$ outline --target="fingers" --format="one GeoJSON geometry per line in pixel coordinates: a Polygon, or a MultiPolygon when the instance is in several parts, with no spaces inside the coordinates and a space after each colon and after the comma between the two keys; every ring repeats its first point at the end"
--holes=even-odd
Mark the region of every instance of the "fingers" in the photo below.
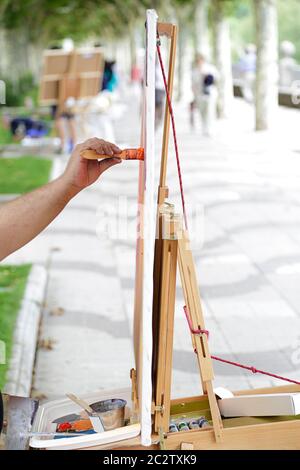
{"type": "Polygon", "coordinates": [[[113,166],[122,162],[121,158],[113,157],[111,158],[105,159],[98,162],[100,173],[101,174],[109,168],[113,166]]]}
{"type": "Polygon", "coordinates": [[[81,144],[81,146],[80,150],[89,149],[95,150],[98,154],[108,155],[111,156],[119,154],[122,151],[119,147],[112,143],[106,141],[102,139],[99,139],[95,137],[87,140],[81,144]]]}

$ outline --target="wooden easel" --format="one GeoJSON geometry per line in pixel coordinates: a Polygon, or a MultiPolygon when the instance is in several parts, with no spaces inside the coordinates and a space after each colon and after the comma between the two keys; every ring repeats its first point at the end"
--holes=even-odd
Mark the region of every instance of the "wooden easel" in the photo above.
{"type": "Polygon", "coordinates": [[[43,62],[43,72],[40,87],[39,100],[42,105],[57,105],[59,113],[65,110],[65,102],[70,96],[76,99],[85,98],[92,98],[98,94],[103,73],[104,60],[103,57],[103,52],[101,48],[94,48],[73,49],[70,53],[63,50],[48,50],[44,51],[43,62]]]}
{"type": "MultiPolygon", "coordinates": [[[[157,224],[157,237],[155,247],[154,270],[153,323],[153,353],[152,364],[153,400],[152,411],[154,416],[153,429],[153,440],[159,442],[161,448],[173,449],[299,449],[300,419],[274,420],[266,421],[263,425],[250,418],[240,418],[239,424],[234,419],[226,422],[226,429],[223,425],[212,383],[214,376],[202,309],[194,261],[191,250],[188,232],[182,228],[182,218],[176,214],[172,205],[165,203],[169,193],[166,181],[168,150],[170,127],[170,112],[166,103],[158,199],[157,224]],[[203,392],[201,397],[190,397],[179,400],[171,400],[171,386],[175,299],[177,266],[178,266],[187,310],[191,326],[193,347],[196,352],[203,392]],[[172,406],[188,407],[189,403],[207,404],[211,416],[212,428],[173,433],[168,433],[172,406]]],[[[158,34],[167,36],[170,40],[170,50],[168,80],[169,95],[172,96],[177,34],[177,26],[158,23],[158,34]]],[[[267,394],[299,391],[299,386],[289,385],[285,386],[235,392],[236,395],[259,393],[267,394]]]]}
{"type": "MultiPolygon", "coordinates": [[[[174,317],[176,282],[177,266],[179,266],[181,281],[187,308],[191,318],[193,329],[205,329],[197,280],[193,257],[190,248],[188,232],[182,229],[182,220],[174,211],[174,207],[165,203],[168,192],[166,181],[168,152],[170,128],[170,111],[166,102],[159,186],[158,191],[157,235],[155,250],[154,273],[153,328],[153,372],[152,376],[153,390],[154,430],[160,434],[168,432],[170,419],[172,363],[174,324],[174,317]]],[[[192,335],[192,340],[197,356],[203,391],[208,397],[216,440],[220,441],[222,437],[222,423],[212,385],[213,371],[206,334],[200,334],[196,336],[192,335]]],[[[172,97],[177,35],[177,25],[158,24],[158,34],[167,36],[170,40],[170,51],[168,81],[169,96],[172,97]]]]}

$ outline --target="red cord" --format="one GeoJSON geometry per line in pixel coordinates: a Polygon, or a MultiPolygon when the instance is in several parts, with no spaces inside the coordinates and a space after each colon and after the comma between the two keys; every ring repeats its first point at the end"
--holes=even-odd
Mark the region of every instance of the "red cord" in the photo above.
{"type": "Polygon", "coordinates": [[[258,369],[252,366],[247,366],[236,362],[223,359],[219,357],[215,356],[212,355],[211,358],[215,360],[244,369],[251,371],[253,373],[258,373],[272,377],[280,380],[285,381],[299,385],[300,385],[300,382],[295,380],[291,379],[271,373],[258,369]]]}
{"type": "MultiPolygon", "coordinates": [[[[253,373],[259,373],[265,375],[284,381],[300,385],[300,382],[298,381],[281,376],[268,372],[258,369],[252,366],[247,366],[243,364],[237,362],[226,360],[216,356],[211,355],[211,359],[228,364],[237,367],[251,371],[253,373]]],[[[188,324],[191,334],[206,334],[208,338],[209,336],[209,331],[200,329],[198,330],[193,329],[192,323],[189,314],[188,310],[186,306],[183,307],[188,324]]],[[[195,348],[194,352],[197,353],[197,351],[195,348]]]]}
{"type": "Polygon", "coordinates": [[[170,113],[174,143],[176,159],[179,181],[181,196],[183,214],[185,225],[186,231],[188,228],[187,217],[186,212],[183,186],[181,169],[179,155],[176,130],[175,122],[172,104],[168,88],[166,76],[160,49],[160,44],[159,46],[160,40],[159,35],[157,35],[157,52],[160,65],[162,73],[169,111],[170,113]]]}
{"type": "Polygon", "coordinates": [[[188,313],[188,310],[186,306],[183,307],[184,311],[189,327],[191,333],[195,335],[206,334],[207,336],[208,339],[209,337],[209,331],[204,329],[193,329],[192,323],[188,313]]]}

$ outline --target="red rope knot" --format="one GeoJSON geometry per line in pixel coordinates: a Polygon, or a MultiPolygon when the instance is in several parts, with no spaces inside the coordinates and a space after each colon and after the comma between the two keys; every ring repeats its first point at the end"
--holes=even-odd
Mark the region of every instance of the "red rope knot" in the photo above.
{"type": "Polygon", "coordinates": [[[259,371],[254,367],[252,367],[254,366],[250,367],[251,372],[255,374],[256,373],[259,371]]]}
{"type": "Polygon", "coordinates": [[[193,328],[192,321],[191,321],[187,307],[188,306],[184,306],[183,308],[188,324],[189,328],[191,333],[195,335],[201,335],[206,334],[206,335],[209,340],[209,331],[205,329],[199,329],[201,328],[195,329],[193,328]]]}

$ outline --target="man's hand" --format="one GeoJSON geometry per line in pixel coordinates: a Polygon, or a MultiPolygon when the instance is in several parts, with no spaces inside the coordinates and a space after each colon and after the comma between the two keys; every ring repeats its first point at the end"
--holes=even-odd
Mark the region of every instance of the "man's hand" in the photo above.
{"type": "Polygon", "coordinates": [[[73,151],[68,164],[62,178],[69,188],[71,192],[75,194],[96,181],[104,171],[114,165],[122,162],[122,160],[116,156],[122,151],[115,145],[98,138],[91,138],[82,143],[77,145],[73,151]],[[94,150],[100,154],[111,155],[112,158],[101,160],[102,161],[84,159],[80,155],[81,151],[88,149],[94,150]]]}

